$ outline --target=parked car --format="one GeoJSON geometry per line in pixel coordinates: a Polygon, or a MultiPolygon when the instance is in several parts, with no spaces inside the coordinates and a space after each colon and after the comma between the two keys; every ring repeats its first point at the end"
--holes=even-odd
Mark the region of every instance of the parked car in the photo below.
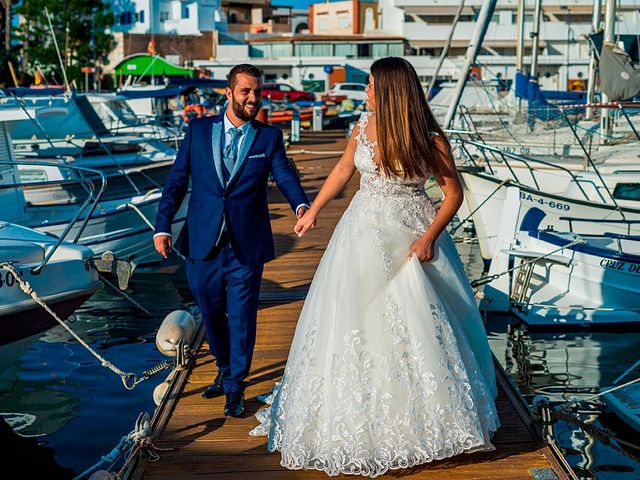
{"type": "Polygon", "coordinates": [[[334,84],[328,93],[329,97],[345,97],[357,101],[363,101],[367,100],[367,95],[365,91],[366,84],[349,82],[350,83],[338,83],[334,84]]]}
{"type": "Polygon", "coordinates": [[[273,101],[285,101],[294,102],[300,100],[311,101],[315,101],[315,97],[314,93],[297,90],[290,86],[290,85],[278,83],[265,83],[262,90],[264,98],[270,97],[273,101]]]}

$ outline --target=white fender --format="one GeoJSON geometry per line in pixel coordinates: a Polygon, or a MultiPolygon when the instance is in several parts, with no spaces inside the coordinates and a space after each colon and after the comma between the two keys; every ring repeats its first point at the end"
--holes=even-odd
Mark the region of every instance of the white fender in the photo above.
{"type": "Polygon", "coordinates": [[[175,347],[182,338],[187,345],[191,343],[195,334],[196,324],[194,317],[188,312],[181,310],[177,310],[168,314],[163,321],[156,335],[156,345],[159,351],[166,355],[176,357],[176,352],[175,347]]]}
{"type": "Polygon", "coordinates": [[[169,388],[170,384],[173,380],[176,374],[177,370],[173,370],[167,377],[163,382],[157,385],[153,392],[153,400],[156,406],[159,406],[167,392],[169,388]]]}

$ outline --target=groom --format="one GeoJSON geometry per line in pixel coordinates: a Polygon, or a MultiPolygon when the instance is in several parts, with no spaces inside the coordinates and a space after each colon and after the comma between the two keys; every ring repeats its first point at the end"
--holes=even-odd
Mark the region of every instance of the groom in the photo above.
{"type": "Polygon", "coordinates": [[[249,373],[256,335],[256,321],[263,265],[274,258],[274,248],[267,199],[267,184],[270,173],[299,218],[308,210],[308,201],[297,176],[287,159],[281,130],[254,120],[260,110],[262,98],[261,71],[253,65],[242,64],[233,68],[229,74],[226,95],[228,102],[227,110],[220,115],[192,120],[164,187],[156,220],[155,248],[165,258],[171,253],[171,223],[188,190],[191,178],[191,192],[183,237],[185,241],[184,252],[187,257],[187,278],[203,319],[211,352],[216,360],[218,371],[216,378],[203,394],[205,399],[226,394],[225,416],[240,416],[244,410],[244,380],[249,373]]]}

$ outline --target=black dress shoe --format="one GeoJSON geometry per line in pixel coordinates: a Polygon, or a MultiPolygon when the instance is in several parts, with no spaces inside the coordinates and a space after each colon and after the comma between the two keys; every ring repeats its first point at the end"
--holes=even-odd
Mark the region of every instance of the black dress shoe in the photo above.
{"type": "Polygon", "coordinates": [[[224,411],[225,416],[239,417],[244,411],[244,397],[243,392],[237,391],[239,392],[233,392],[226,394],[226,401],[224,411]]]}
{"type": "Polygon", "coordinates": [[[222,373],[219,371],[213,383],[207,387],[207,388],[202,394],[202,398],[214,398],[219,396],[224,393],[222,379],[222,373]]]}

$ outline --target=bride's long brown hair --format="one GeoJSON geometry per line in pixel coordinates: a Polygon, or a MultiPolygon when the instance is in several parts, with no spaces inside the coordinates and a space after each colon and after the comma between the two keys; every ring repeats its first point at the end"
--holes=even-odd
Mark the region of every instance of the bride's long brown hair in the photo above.
{"type": "Polygon", "coordinates": [[[402,57],[387,57],[375,61],[370,69],[374,80],[376,125],[381,168],[388,177],[394,175],[406,179],[421,177],[441,173],[443,168],[433,141],[433,135],[436,131],[450,148],[447,138],[428,105],[417,74],[412,65],[402,57]]]}

